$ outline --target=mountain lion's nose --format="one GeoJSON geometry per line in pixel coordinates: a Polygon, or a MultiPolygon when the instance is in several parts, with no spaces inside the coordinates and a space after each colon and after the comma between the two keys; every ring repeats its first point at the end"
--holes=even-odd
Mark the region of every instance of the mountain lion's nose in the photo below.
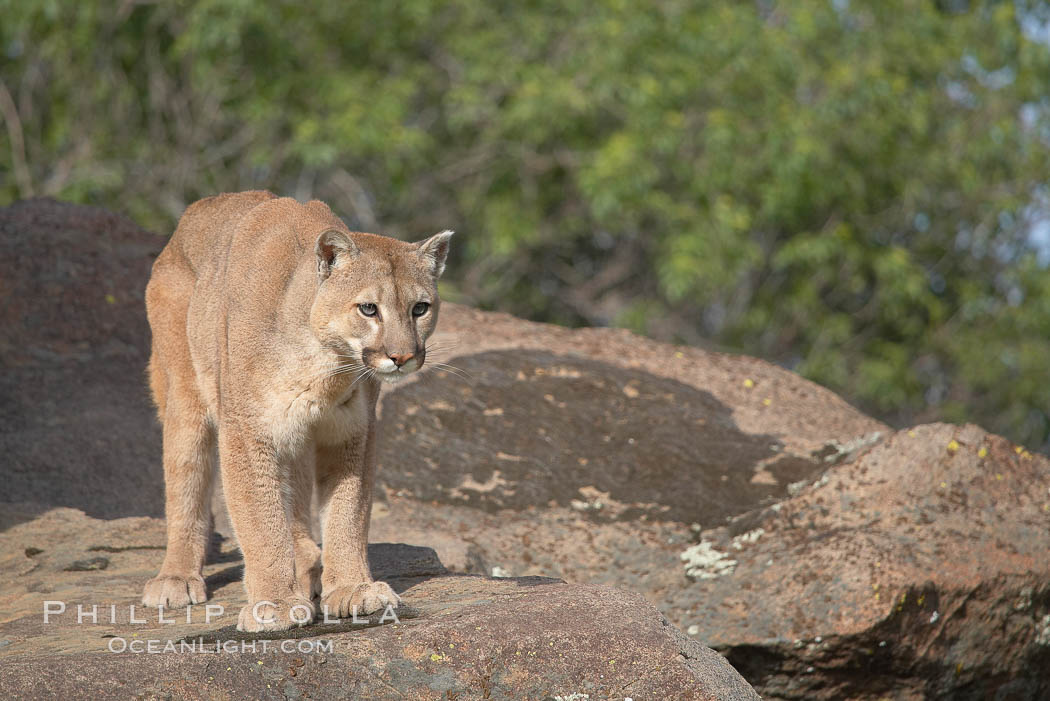
{"type": "Polygon", "coordinates": [[[404,353],[402,354],[388,354],[388,357],[394,362],[397,367],[401,367],[402,366],[414,357],[414,353],[404,353]]]}

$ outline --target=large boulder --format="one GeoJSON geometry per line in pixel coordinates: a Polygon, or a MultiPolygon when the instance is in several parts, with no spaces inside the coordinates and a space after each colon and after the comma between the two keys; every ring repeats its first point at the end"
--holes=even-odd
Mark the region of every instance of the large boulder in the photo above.
{"type": "Polygon", "coordinates": [[[18,523],[0,534],[0,698],[313,698],[509,699],[662,698],[744,701],[760,698],[724,658],[685,636],[639,594],[601,586],[567,584],[555,579],[536,577],[498,579],[467,575],[450,575],[430,548],[383,544],[369,546],[373,574],[388,581],[405,598],[402,607],[361,622],[318,623],[298,630],[267,636],[240,634],[231,626],[245,601],[239,580],[243,566],[234,546],[228,541],[217,546],[205,573],[215,610],[200,606],[162,613],[138,606],[142,584],[158,566],[164,541],[164,522],[145,517],[98,521],[74,509],[58,508],[26,521],[38,508],[7,505],[0,509],[0,523],[18,523]]]}
{"type": "Polygon", "coordinates": [[[732,520],[728,525],[700,533],[700,542],[682,554],[694,584],[675,594],[670,608],[683,614],[675,620],[721,651],[769,699],[1050,699],[1050,461],[974,427],[936,424],[898,432],[848,463],[832,469],[794,496],[732,520]]]}
{"type": "Polygon", "coordinates": [[[3,500],[78,507],[96,516],[159,515],[163,513],[163,492],[158,490],[160,430],[150,408],[145,372],[150,340],[143,295],[153,258],[160,252],[165,239],[145,232],[125,218],[101,209],[32,199],[0,209],[0,439],[0,462],[3,466],[3,500]]]}

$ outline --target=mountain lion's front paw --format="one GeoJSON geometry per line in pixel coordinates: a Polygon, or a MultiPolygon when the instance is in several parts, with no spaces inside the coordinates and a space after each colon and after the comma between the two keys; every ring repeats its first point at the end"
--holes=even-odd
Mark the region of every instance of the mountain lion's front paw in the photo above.
{"type": "Polygon", "coordinates": [[[180,576],[159,575],[146,583],[142,599],[143,605],[151,607],[180,608],[192,604],[202,603],[208,600],[204,580],[198,575],[184,577],[180,576]]]}
{"type": "Polygon", "coordinates": [[[387,606],[397,607],[400,603],[401,599],[386,582],[366,582],[355,585],[340,586],[323,596],[322,603],[322,611],[327,607],[327,614],[331,617],[346,618],[355,613],[359,615],[368,615],[387,606]]]}
{"type": "Polygon", "coordinates": [[[274,601],[260,600],[243,607],[240,612],[237,626],[238,630],[249,632],[270,631],[277,631],[284,630],[305,625],[313,621],[315,614],[314,604],[310,600],[300,596],[292,596],[286,599],[274,601]]]}

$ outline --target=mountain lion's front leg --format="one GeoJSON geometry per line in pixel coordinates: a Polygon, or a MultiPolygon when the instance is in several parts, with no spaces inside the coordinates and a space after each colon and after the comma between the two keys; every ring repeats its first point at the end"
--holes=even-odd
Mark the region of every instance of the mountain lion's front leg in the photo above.
{"type": "Polygon", "coordinates": [[[292,530],[289,518],[291,491],[287,473],[277,461],[278,451],[249,427],[225,424],[219,431],[219,454],[226,502],[245,562],[245,585],[248,603],[239,614],[238,629],[247,631],[282,630],[311,622],[315,614],[309,591],[302,591],[295,569],[295,554],[292,530]]]}
{"type": "Polygon", "coordinates": [[[375,422],[372,418],[366,431],[342,444],[317,446],[317,478],[322,520],[322,610],[332,617],[347,617],[355,613],[366,615],[390,605],[397,606],[401,599],[386,582],[373,582],[367,558],[368,533],[375,473],[375,422]]]}

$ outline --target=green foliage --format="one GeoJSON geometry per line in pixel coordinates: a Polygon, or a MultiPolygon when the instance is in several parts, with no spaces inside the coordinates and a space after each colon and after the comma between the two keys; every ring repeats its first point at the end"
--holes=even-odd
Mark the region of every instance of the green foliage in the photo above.
{"type": "Polygon", "coordinates": [[[1032,224],[1050,208],[1046,186],[1050,124],[1050,48],[1029,36],[1050,13],[1039,1],[817,0],[630,3],[621,0],[502,3],[408,1],[395,3],[208,0],[155,3],[0,0],[0,115],[0,203],[38,193],[116,207],[157,231],[169,231],[186,203],[218,191],[261,187],[328,201],[355,226],[415,238],[449,226],[460,230],[449,275],[450,297],[562,323],[623,324],[664,339],[715,344],[780,361],[891,420],[971,419],[1034,447],[1050,447],[1050,389],[1043,366],[1050,355],[1050,278],[1027,243],[1032,224]]]}

